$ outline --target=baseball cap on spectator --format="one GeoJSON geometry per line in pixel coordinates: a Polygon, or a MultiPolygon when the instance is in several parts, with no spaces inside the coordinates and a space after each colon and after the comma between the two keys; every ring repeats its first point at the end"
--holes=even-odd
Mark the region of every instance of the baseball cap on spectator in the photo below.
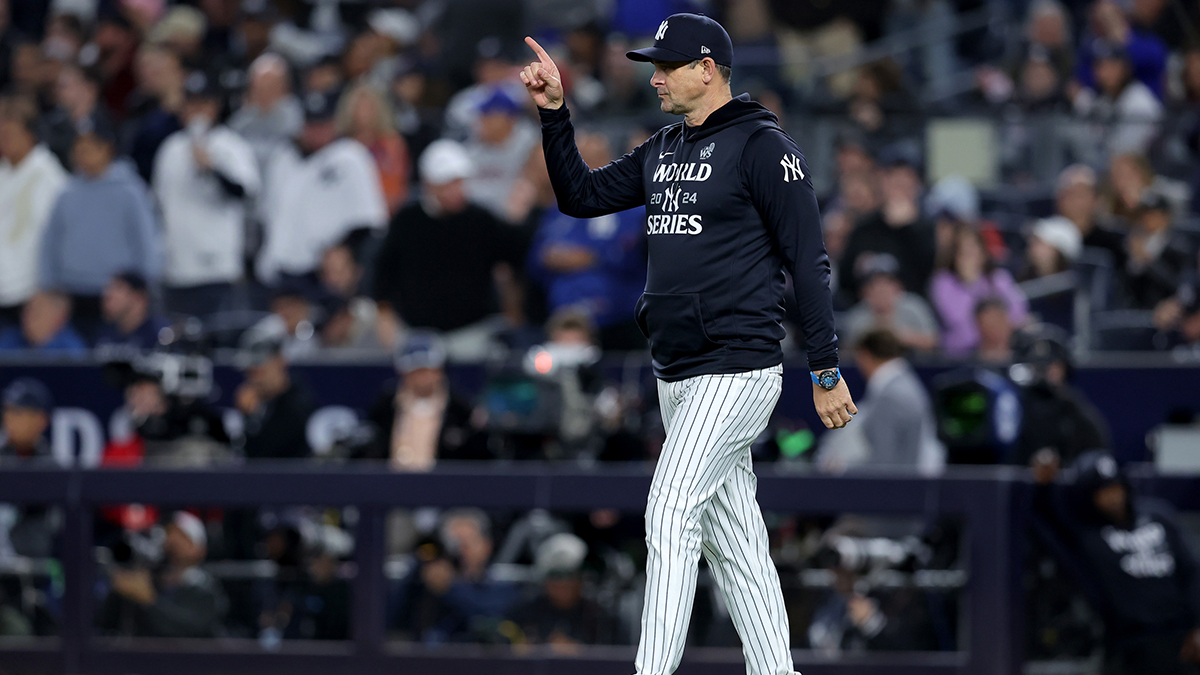
{"type": "Polygon", "coordinates": [[[413,44],[419,36],[421,31],[420,23],[413,14],[403,9],[395,8],[377,10],[371,14],[368,20],[369,27],[375,32],[401,45],[413,44]]]}
{"type": "Polygon", "coordinates": [[[396,351],[394,359],[394,365],[397,372],[402,373],[408,373],[418,369],[427,368],[439,369],[443,367],[447,358],[445,348],[440,337],[434,332],[417,330],[412,332],[396,351]]]}
{"type": "Polygon", "coordinates": [[[235,359],[236,365],[243,370],[260,366],[282,354],[284,345],[288,335],[286,325],[281,317],[273,316],[260,322],[243,334],[239,343],[239,350],[235,359]]]}
{"type": "Polygon", "coordinates": [[[626,57],[633,61],[648,62],[655,60],[667,62],[694,61],[709,57],[717,64],[732,67],[733,63],[733,49],[729,34],[718,22],[701,14],[679,13],[670,16],[659,25],[653,46],[627,52],[626,57]]]}
{"type": "Polygon", "coordinates": [[[936,218],[945,216],[962,223],[976,223],[980,215],[980,199],[975,186],[963,176],[946,176],[937,182],[930,191],[926,199],[926,210],[936,218]]]}
{"type": "Polygon", "coordinates": [[[1032,230],[1031,234],[1059,251],[1067,260],[1075,260],[1082,251],[1082,236],[1076,225],[1070,220],[1063,216],[1052,216],[1036,222],[1032,230]]]}
{"type": "Polygon", "coordinates": [[[4,408],[36,410],[43,412],[49,412],[53,404],[53,400],[49,389],[40,381],[32,378],[24,377],[13,381],[4,389],[2,399],[4,408]]]}
{"type": "Polygon", "coordinates": [[[177,41],[192,42],[202,40],[207,30],[207,21],[204,14],[199,9],[185,5],[180,5],[172,8],[155,24],[148,35],[147,40],[150,44],[162,44],[173,43],[177,41]]]}
{"type": "Polygon", "coordinates": [[[877,159],[879,165],[886,168],[909,167],[920,173],[922,167],[922,157],[920,147],[913,141],[896,141],[882,148],[879,153],[877,159]]]}
{"type": "Polygon", "coordinates": [[[1092,168],[1082,164],[1073,164],[1062,170],[1058,177],[1056,187],[1056,191],[1061,192],[1067,189],[1081,185],[1086,187],[1095,188],[1097,184],[1097,179],[1095,171],[1092,168]]]}
{"type": "Polygon", "coordinates": [[[570,533],[558,533],[548,538],[538,546],[535,556],[535,570],[540,578],[570,577],[578,574],[588,550],[587,544],[579,537],[570,533]]]}
{"type": "Polygon", "coordinates": [[[198,70],[189,74],[185,80],[184,87],[186,97],[193,99],[213,99],[220,100],[223,96],[223,91],[216,77],[202,71],[198,70]]]}
{"type": "Polygon", "coordinates": [[[865,285],[869,281],[880,275],[898,278],[900,271],[900,263],[893,255],[886,253],[878,253],[862,257],[862,261],[857,267],[856,276],[860,283],[865,285]]]}
{"type": "Polygon", "coordinates": [[[207,547],[207,534],[203,522],[195,516],[187,512],[179,511],[174,514],[170,523],[178,528],[195,546],[202,547],[207,547]]]}
{"type": "Polygon", "coordinates": [[[116,130],[105,114],[100,111],[96,111],[80,120],[76,125],[77,138],[92,136],[116,149],[118,143],[116,130]]]}
{"type": "Polygon", "coordinates": [[[495,87],[487,97],[478,105],[478,111],[482,114],[497,113],[512,116],[518,116],[521,112],[521,105],[512,97],[507,93],[503,87],[495,87]]]}
{"type": "Polygon", "coordinates": [[[325,92],[311,92],[304,97],[305,118],[306,122],[321,122],[331,120],[335,117],[341,92],[337,90],[325,92]]]}
{"type": "Polygon", "coordinates": [[[422,180],[433,185],[443,185],[459,179],[468,178],[474,174],[474,163],[466,149],[458,142],[447,139],[440,139],[430,144],[421,156],[419,163],[419,169],[422,180]]]}
{"type": "Polygon", "coordinates": [[[148,284],[145,278],[141,273],[134,271],[124,271],[114,275],[113,279],[118,280],[126,284],[133,290],[137,292],[146,292],[148,289],[148,284]]]}

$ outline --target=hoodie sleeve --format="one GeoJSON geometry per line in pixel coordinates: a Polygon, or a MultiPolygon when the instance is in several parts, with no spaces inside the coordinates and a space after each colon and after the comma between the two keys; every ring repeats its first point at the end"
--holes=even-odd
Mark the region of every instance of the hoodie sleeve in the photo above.
{"type": "Polygon", "coordinates": [[[547,170],[553,187],[560,211],[566,215],[578,218],[591,218],[645,205],[645,195],[642,178],[646,151],[649,141],[640,145],[629,153],[598,169],[590,170],[576,147],[573,127],[566,104],[555,110],[539,109],[547,170]]]}
{"type": "Polygon", "coordinates": [[[774,237],[787,269],[791,275],[810,369],[815,371],[838,366],[838,346],[835,332],[830,281],[830,262],[823,242],[819,209],[806,162],[800,150],[793,140],[779,130],[768,128],[757,132],[746,142],[740,167],[741,177],[764,224],[774,237]]]}
{"type": "Polygon", "coordinates": [[[42,290],[56,289],[60,287],[62,277],[59,262],[59,245],[64,239],[65,218],[62,193],[60,193],[52,208],[45,227],[42,232],[38,253],[39,258],[38,271],[38,287],[42,290]]]}
{"type": "Polygon", "coordinates": [[[161,278],[163,252],[160,240],[160,232],[145,188],[141,186],[131,186],[129,192],[131,199],[127,237],[135,259],[140,265],[140,271],[149,282],[156,282],[161,278]]]}

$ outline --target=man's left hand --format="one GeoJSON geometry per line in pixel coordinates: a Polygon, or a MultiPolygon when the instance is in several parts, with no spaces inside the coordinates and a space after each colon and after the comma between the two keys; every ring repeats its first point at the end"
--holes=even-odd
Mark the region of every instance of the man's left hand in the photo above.
{"type": "Polygon", "coordinates": [[[813,386],[813,395],[815,408],[822,421],[828,429],[844,428],[858,411],[849,392],[844,380],[840,380],[833,390],[826,390],[814,382],[813,386]]]}

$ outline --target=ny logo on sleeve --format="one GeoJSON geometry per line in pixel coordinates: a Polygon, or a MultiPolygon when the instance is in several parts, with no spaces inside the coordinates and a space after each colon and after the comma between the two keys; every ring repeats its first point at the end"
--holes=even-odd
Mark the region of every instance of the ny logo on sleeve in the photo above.
{"type": "Polygon", "coordinates": [[[783,178],[784,182],[790,182],[793,180],[800,181],[806,178],[802,170],[800,158],[794,154],[787,154],[779,162],[784,169],[783,178]]]}

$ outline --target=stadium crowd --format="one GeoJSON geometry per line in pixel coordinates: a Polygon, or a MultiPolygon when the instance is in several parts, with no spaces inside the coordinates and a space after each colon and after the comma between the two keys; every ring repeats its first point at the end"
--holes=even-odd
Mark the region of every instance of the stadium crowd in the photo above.
{"type": "MultiPolygon", "coordinates": [[[[134,432],[104,449],[106,465],[161,460],[198,466],[243,457],[386,460],[397,470],[426,470],[442,459],[653,460],[662,433],[655,406],[604,379],[599,355],[646,349],[631,312],[646,279],[642,209],[581,221],[556,210],[532,107],[515,75],[532,58],[520,41],[528,32],[549,46],[562,70],[584,160],[598,168],[673,119],[659,114],[646,69],[623,58],[675,10],[704,10],[727,25],[739,54],[733,87],[760,99],[807,148],[821,199],[842,352],[868,382],[854,433],[827,436],[809,456],[823,472],[863,466],[937,474],[947,462],[1033,464],[1046,484],[1071,463],[1072,494],[1038,493],[1046,538],[1077,554],[1098,579],[1094,615],[1032,640],[1031,654],[1087,656],[1096,646],[1093,623],[1123,638],[1109,661],[1124,669],[1147,653],[1167,664],[1165,639],[1185,643],[1179,659],[1200,662],[1199,607],[1121,604],[1131,596],[1184,597],[1197,571],[1172,517],[1135,501],[1125,478],[1108,466],[1106,424],[1070,384],[1073,348],[1200,351],[1200,6],[1147,0],[856,2],[840,7],[775,0],[574,2],[501,0],[0,0],[0,358],[98,356],[112,366],[134,432]],[[1015,438],[949,439],[910,360],[937,359],[1004,372],[1013,363],[1027,366],[1019,390],[1026,422],[1015,438]],[[333,449],[308,446],[314,395],[288,365],[308,358],[393,358],[398,376],[333,449]],[[205,395],[168,386],[143,354],[189,350],[234,347],[244,380],[232,399],[243,423],[233,429],[205,395]],[[925,126],[936,115],[991,119],[996,147],[978,149],[999,181],[982,189],[962,175],[934,175],[925,126]],[[876,40],[912,32],[931,35],[919,48],[814,78],[804,65],[857,53],[876,40]],[[444,367],[451,362],[496,363],[484,402],[450,387],[444,367]],[[1146,534],[1123,542],[1149,566],[1130,573],[1120,558],[1097,556],[1104,522],[1146,534]],[[550,379],[556,403],[551,420],[511,406],[524,387],[542,388],[550,379]],[[1009,19],[955,35],[945,31],[954,15],[991,8],[1009,19]],[[1046,159],[1046,124],[1057,153],[1046,159]]],[[[466,641],[573,646],[635,643],[644,537],[641,520],[606,511],[569,515],[416,510],[389,518],[389,627],[395,636],[429,644],[466,641]]],[[[350,600],[345,563],[353,553],[352,516],[338,509],[166,513],[134,504],[103,512],[96,540],[112,551],[97,626],[119,635],[346,639],[350,600]],[[270,561],[272,574],[216,577],[203,561],[270,561]]],[[[872,584],[884,567],[961,568],[954,524],[941,524],[887,562],[850,563],[845,543],[878,535],[878,523],[772,516],[773,547],[783,570],[796,645],[825,650],[955,649],[953,592],[872,584]],[[819,592],[797,581],[816,568],[832,570],[819,592]]],[[[47,433],[54,392],[22,379],[5,389],[2,458],[49,461],[47,433]]],[[[0,508],[0,558],[52,556],[61,517],[52,508],[0,508]]],[[[0,634],[52,633],[52,611],[0,577],[0,634]]],[[[692,643],[733,646],[736,640],[709,585],[697,602],[692,643]]],[[[780,419],[754,449],[759,461],[795,459],[812,441],[780,419]]],[[[1037,574],[1049,623],[1073,611],[1058,575],[1037,574]]]]}

